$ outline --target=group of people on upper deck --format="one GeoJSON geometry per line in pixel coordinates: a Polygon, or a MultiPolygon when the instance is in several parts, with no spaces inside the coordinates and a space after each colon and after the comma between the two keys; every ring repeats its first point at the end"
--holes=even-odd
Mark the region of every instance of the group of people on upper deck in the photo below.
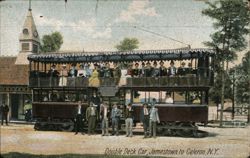
{"type": "Polygon", "coordinates": [[[69,78],[81,77],[88,78],[90,86],[99,86],[101,81],[99,80],[102,79],[105,83],[105,79],[109,78],[114,78],[115,84],[121,86],[126,84],[126,78],[133,77],[133,78],[146,77],[151,77],[174,76],[184,76],[188,74],[193,74],[192,64],[188,62],[188,67],[185,67],[185,62],[182,62],[180,67],[178,68],[175,67],[175,63],[171,60],[170,65],[168,68],[164,66],[164,61],[159,62],[159,67],[157,62],[155,61],[152,66],[150,62],[146,63],[142,62],[140,68],[138,62],[134,63],[136,64],[113,63],[113,67],[112,69],[109,62],[98,64],[93,64],[93,68],[89,68],[92,66],[89,64],[80,64],[78,69],[75,64],[72,64],[70,69],[67,71],[67,67],[64,63],[60,71],[56,70],[56,65],[52,65],[48,73],[48,77],[60,77],[59,82],[59,86],[66,86],[69,78]]]}

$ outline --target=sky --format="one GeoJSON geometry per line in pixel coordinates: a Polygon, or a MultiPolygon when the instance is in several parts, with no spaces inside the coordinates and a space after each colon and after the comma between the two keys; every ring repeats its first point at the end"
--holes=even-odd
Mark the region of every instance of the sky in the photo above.
{"type": "MultiPolygon", "coordinates": [[[[208,17],[201,14],[201,11],[208,6],[201,0],[67,0],[67,4],[62,0],[31,0],[32,11],[36,26],[40,37],[44,35],[57,31],[61,32],[64,41],[60,51],[111,51],[116,50],[115,45],[125,37],[134,37],[139,39],[139,49],[143,50],[148,49],[170,49],[186,47],[188,43],[193,48],[204,48],[203,42],[210,40],[210,34],[214,31],[212,25],[213,21],[208,17]],[[174,39],[181,42],[177,42],[170,39],[174,39]],[[157,33],[154,34],[149,32],[157,33]]],[[[0,38],[0,55],[10,55],[14,56],[18,54],[19,50],[19,38],[26,15],[27,15],[29,2],[28,0],[7,0],[0,3],[0,29],[1,33],[0,38]]]]}

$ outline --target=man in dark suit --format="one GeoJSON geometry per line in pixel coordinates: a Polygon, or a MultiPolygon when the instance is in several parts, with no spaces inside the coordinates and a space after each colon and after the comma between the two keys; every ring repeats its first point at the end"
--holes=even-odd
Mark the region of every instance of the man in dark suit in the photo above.
{"type": "Polygon", "coordinates": [[[8,117],[9,109],[8,105],[7,105],[3,103],[0,109],[1,111],[2,116],[1,119],[1,125],[3,125],[4,119],[7,126],[8,124],[8,117]]]}
{"type": "Polygon", "coordinates": [[[143,124],[144,134],[144,138],[148,137],[149,133],[149,111],[147,103],[144,103],[143,106],[142,111],[141,109],[140,119],[143,124]]]}
{"type": "Polygon", "coordinates": [[[175,76],[176,74],[176,66],[175,68],[174,63],[172,60],[170,63],[170,67],[168,69],[168,75],[171,76],[175,76]]]}
{"type": "Polygon", "coordinates": [[[53,64],[51,67],[52,68],[48,71],[48,75],[50,79],[50,86],[53,86],[58,85],[58,81],[60,81],[58,79],[59,73],[56,69],[56,65],[53,64]]]}
{"type": "Polygon", "coordinates": [[[186,74],[187,69],[185,67],[185,62],[182,62],[180,67],[178,69],[178,75],[181,76],[185,76],[186,74]]]}
{"type": "Polygon", "coordinates": [[[75,125],[75,135],[79,133],[77,132],[82,132],[80,133],[84,134],[83,131],[83,124],[84,118],[82,112],[82,106],[81,108],[82,104],[80,100],[78,103],[78,106],[76,110],[75,125]]]}

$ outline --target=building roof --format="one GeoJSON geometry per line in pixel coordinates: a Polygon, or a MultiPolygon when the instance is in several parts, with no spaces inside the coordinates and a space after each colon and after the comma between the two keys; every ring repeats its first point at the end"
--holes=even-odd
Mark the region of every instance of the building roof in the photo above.
{"type": "Polygon", "coordinates": [[[28,85],[28,79],[29,66],[27,65],[15,65],[16,57],[0,57],[0,85],[28,85]]]}
{"type": "Polygon", "coordinates": [[[72,62],[89,62],[110,61],[138,61],[159,60],[178,60],[193,59],[198,58],[202,56],[209,56],[214,55],[214,51],[211,49],[169,49],[165,50],[147,50],[125,51],[117,51],[95,52],[81,52],[59,53],[48,53],[36,54],[32,54],[28,56],[28,60],[32,61],[47,62],[55,63],[72,62]]]}

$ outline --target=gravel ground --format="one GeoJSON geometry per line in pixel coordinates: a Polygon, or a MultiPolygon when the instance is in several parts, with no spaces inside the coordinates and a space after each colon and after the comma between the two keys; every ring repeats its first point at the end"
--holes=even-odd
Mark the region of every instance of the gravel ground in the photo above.
{"type": "Polygon", "coordinates": [[[72,132],[37,131],[34,131],[32,125],[22,125],[12,124],[8,126],[1,126],[1,153],[5,154],[10,152],[27,153],[39,155],[56,155],[73,153],[74,154],[88,154],[111,155],[138,155],[151,157],[152,156],[179,157],[231,157],[247,158],[250,154],[250,127],[242,128],[222,128],[200,127],[200,130],[209,132],[209,136],[204,138],[192,138],[170,137],[162,137],[143,139],[143,135],[136,135],[132,138],[128,138],[123,135],[103,137],[100,135],[94,135],[90,136],[80,134],[76,135],[72,132]]]}

